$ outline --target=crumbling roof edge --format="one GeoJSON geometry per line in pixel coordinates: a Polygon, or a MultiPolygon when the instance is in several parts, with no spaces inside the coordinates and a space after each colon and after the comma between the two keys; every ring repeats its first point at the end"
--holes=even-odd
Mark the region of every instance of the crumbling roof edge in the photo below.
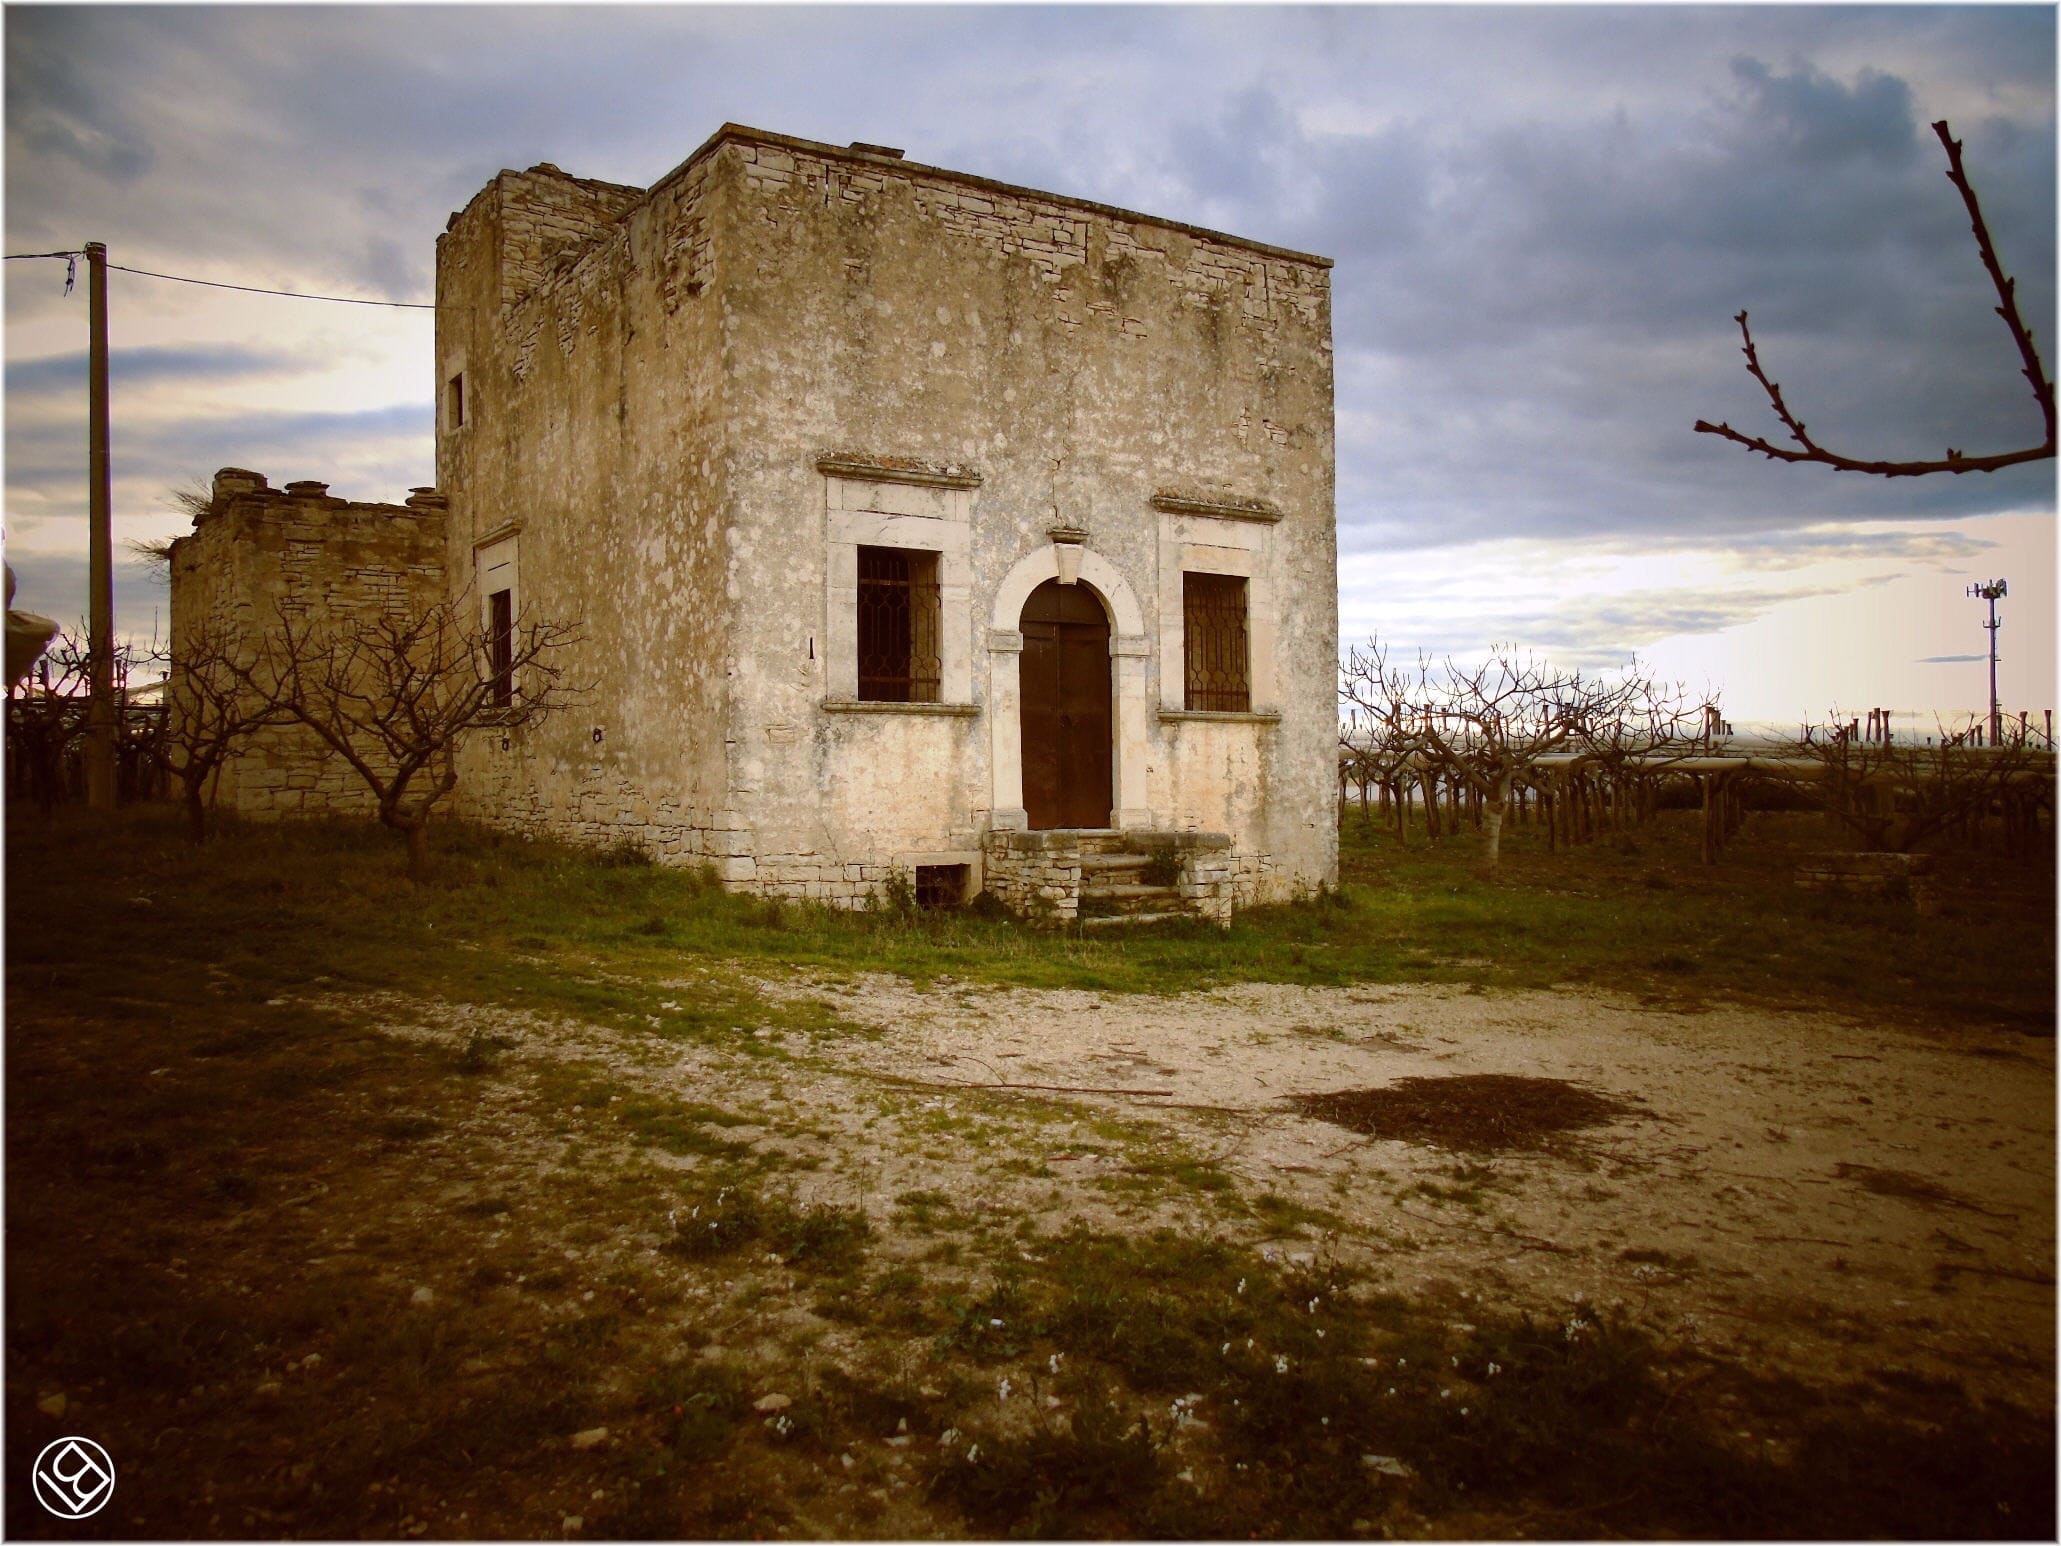
{"type": "Polygon", "coordinates": [[[686,173],[726,142],[759,144],[877,168],[900,168],[975,188],[1008,195],[1037,198],[1111,218],[1169,229],[1203,241],[1233,246],[1272,257],[1329,270],[1335,265],[1332,259],[1164,217],[904,159],[891,159],[876,154],[726,122],[686,159],[650,186],[647,198],[686,173]]]}

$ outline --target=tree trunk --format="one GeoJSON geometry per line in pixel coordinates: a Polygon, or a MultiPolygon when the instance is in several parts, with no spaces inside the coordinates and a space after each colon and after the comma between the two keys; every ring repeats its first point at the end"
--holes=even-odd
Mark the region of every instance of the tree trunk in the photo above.
{"type": "Polygon", "coordinates": [[[184,802],[186,809],[189,840],[197,845],[203,845],[206,840],[206,820],[205,777],[186,780],[184,787],[184,802]]]}
{"type": "Polygon", "coordinates": [[[1493,796],[1481,798],[1481,808],[1484,819],[1486,865],[1493,869],[1499,863],[1501,835],[1513,777],[1506,772],[1498,779],[1493,796]]]}

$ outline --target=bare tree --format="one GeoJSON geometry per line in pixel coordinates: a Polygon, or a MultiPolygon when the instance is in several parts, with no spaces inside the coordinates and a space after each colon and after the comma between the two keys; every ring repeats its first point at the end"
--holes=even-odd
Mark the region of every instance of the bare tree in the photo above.
{"type": "Polygon", "coordinates": [[[1562,752],[1583,752],[1619,767],[1634,756],[1653,756],[1669,746],[1691,751],[1686,732],[1704,718],[1704,705],[1690,706],[1680,690],[1664,688],[1634,665],[1616,680],[1560,671],[1511,646],[1494,646],[1479,665],[1463,666],[1449,657],[1436,664],[1422,657],[1414,675],[1388,665],[1384,647],[1376,640],[1351,650],[1341,668],[1341,694],[1348,711],[1347,744],[1364,743],[1369,757],[1399,769],[1407,766],[1423,779],[1428,807],[1435,808],[1438,783],[1479,795],[1487,866],[1499,864],[1501,835],[1515,790],[1539,781],[1543,759],[1562,752]]]}
{"type": "Polygon", "coordinates": [[[1677,735],[1688,717],[1678,692],[1672,695],[1633,665],[1617,680],[1560,671],[1511,647],[1499,645],[1479,666],[1465,667],[1446,660],[1440,679],[1426,672],[1425,685],[1437,695],[1438,711],[1427,716],[1425,733],[1431,745],[1483,799],[1486,865],[1499,863],[1501,834],[1514,786],[1535,778],[1543,758],[1558,752],[1608,753],[1618,757],[1655,750],[1677,735]]]}
{"type": "Polygon", "coordinates": [[[1813,440],[1785,401],[1779,384],[1770,379],[1761,365],[1744,309],[1735,318],[1741,330],[1748,372],[1763,389],[1776,416],[1796,445],[1790,448],[1735,430],[1727,423],[1695,422],[1695,431],[1716,435],[1779,461],[1816,463],[1837,469],[1890,477],[1992,470],[2056,456],[2056,407],[2054,387],[2045,373],[2030,332],[2022,320],[2015,294],[2015,281],[2003,273],[1975,192],[1963,171],[1962,144],[1952,138],[1946,120],[1931,124],[1948,155],[1948,177],[1960,194],[1968,212],[1979,255],[2000,299],[1996,310],[2009,331],[2044,424],[2044,440],[2038,445],[2010,452],[1972,457],[1950,446],[1942,459],[1909,461],[1861,460],[1830,451],[1813,440]]]}
{"type": "Polygon", "coordinates": [[[420,882],[427,872],[426,825],[434,808],[457,784],[456,746],[467,731],[484,725],[507,731],[535,723],[564,706],[574,691],[562,678],[561,652],[579,638],[573,625],[517,619],[496,639],[466,621],[473,613],[464,597],[408,613],[355,621],[324,630],[287,615],[251,664],[238,668],[244,683],[312,732],[354,771],[373,795],[379,821],[406,838],[410,878],[420,882]]]}
{"type": "Polygon", "coordinates": [[[47,816],[65,792],[67,763],[75,743],[84,732],[91,663],[82,625],[73,629],[59,629],[37,661],[28,681],[9,689],[8,770],[11,793],[21,793],[21,785],[47,816]]]}
{"type": "Polygon", "coordinates": [[[1947,832],[1972,832],[1992,811],[2022,798],[2035,808],[2052,809],[2052,758],[2023,745],[1977,747],[1974,729],[1949,734],[1942,726],[1936,745],[1890,744],[1855,734],[1850,724],[1841,721],[1827,734],[1808,729],[1792,748],[1793,754],[1817,763],[1819,776],[1800,785],[1815,802],[1851,831],[1867,851],[1908,852],[1947,832]]]}
{"type": "Polygon", "coordinates": [[[1340,665],[1340,694],[1344,721],[1341,731],[1341,756],[1351,775],[1361,781],[1363,793],[1368,784],[1379,785],[1394,807],[1400,839],[1407,841],[1407,781],[1416,776],[1421,746],[1411,727],[1415,718],[1410,702],[1413,679],[1405,670],[1388,665],[1386,645],[1375,637],[1365,646],[1352,645],[1340,665]]]}
{"type": "MultiPolygon", "coordinates": [[[[156,761],[180,786],[192,842],[206,842],[209,787],[226,761],[244,748],[257,731],[289,721],[292,716],[277,696],[275,680],[253,682],[254,661],[239,659],[230,639],[205,625],[184,636],[177,650],[169,654],[164,717],[155,748],[156,761]]],[[[277,651],[267,665],[277,668],[277,651]]]]}

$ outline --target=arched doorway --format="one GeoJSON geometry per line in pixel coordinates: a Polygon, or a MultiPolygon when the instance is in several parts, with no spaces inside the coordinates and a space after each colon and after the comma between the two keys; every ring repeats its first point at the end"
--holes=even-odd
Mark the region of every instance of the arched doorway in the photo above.
{"type": "Polygon", "coordinates": [[[1061,585],[1055,578],[1038,586],[1025,601],[1020,623],[1023,640],[1020,673],[1023,802],[1029,828],[1107,828],[1113,817],[1113,703],[1109,618],[1096,594],[1085,584],[1061,585]]]}

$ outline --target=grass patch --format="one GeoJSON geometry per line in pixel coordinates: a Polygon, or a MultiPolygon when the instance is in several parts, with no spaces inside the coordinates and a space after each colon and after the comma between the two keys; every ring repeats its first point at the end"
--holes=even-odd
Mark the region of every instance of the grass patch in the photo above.
{"type": "Polygon", "coordinates": [[[746,1185],[731,1185],[687,1197],[669,1216],[673,1234],[667,1249],[691,1261],[726,1256],[754,1246],[779,1257],[782,1263],[815,1271],[839,1273],[853,1269],[862,1259],[874,1232],[862,1209],[825,1203],[797,1204],[783,1197],[763,1196],[746,1185]]]}
{"type": "Polygon", "coordinates": [[[224,823],[216,842],[195,851],[166,814],[142,809],[101,824],[72,811],[11,824],[10,879],[20,897],[53,909],[46,926],[19,939],[9,968],[22,989],[92,986],[97,1001],[147,1017],[172,989],[262,1000],[332,986],[420,990],[459,1000],[559,1010],[672,1038],[730,1038],[760,1027],[838,1031],[820,1005],[774,1004],[714,973],[682,985],[681,961],[731,959],[1109,991],[1169,991],[1241,981],[1466,983],[1521,988],[1577,983],[1691,1004],[1718,997],[1993,1024],[2053,1034],[2053,855],[1939,856],[1931,917],[1894,902],[1797,890],[1798,859],[1828,845],[1816,817],[1759,813],[1714,866],[1701,864],[1694,812],[1661,812],[1630,851],[1608,842],[1550,854],[1532,827],[1507,827],[1499,869],[1481,873],[1478,834],[1404,846],[1347,818],[1338,890],[1307,903],[1241,911],[1228,931],[1171,929],[1109,938],[1036,933],[984,909],[848,911],[726,894],[702,871],[659,866],[639,851],[595,854],[448,821],[432,826],[433,877],[410,885],[398,847],[369,822],[224,823]],[[83,957],[51,947],[60,930],[107,948],[83,957]],[[54,881],[73,872],[95,876],[93,895],[54,881]]]}

